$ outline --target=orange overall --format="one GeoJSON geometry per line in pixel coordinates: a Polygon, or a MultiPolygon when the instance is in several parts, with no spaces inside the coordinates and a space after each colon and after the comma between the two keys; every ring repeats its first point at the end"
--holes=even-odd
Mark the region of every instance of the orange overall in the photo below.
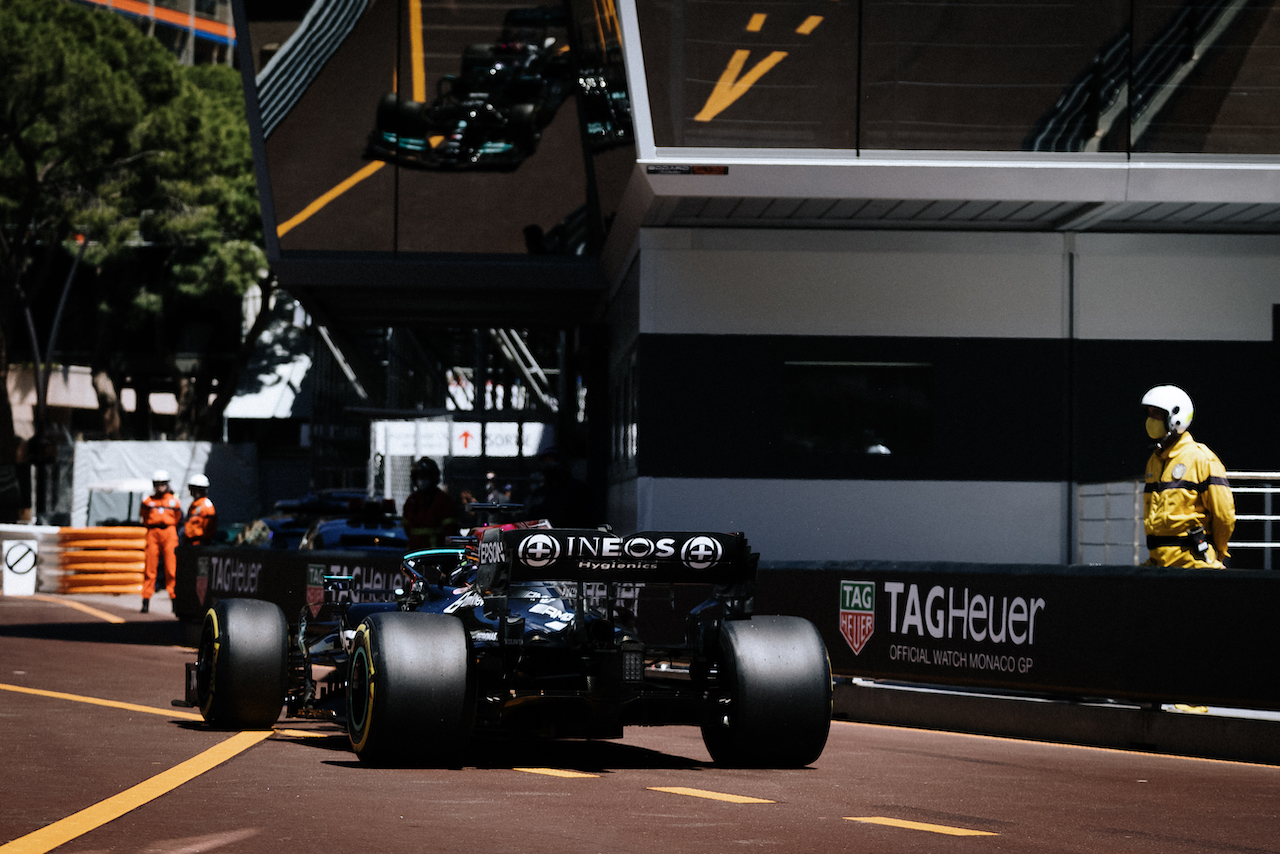
{"type": "Polygon", "coordinates": [[[172,599],[175,594],[176,562],[175,550],[178,543],[177,526],[182,516],[181,504],[171,491],[160,497],[148,496],[143,499],[140,515],[142,524],[147,528],[144,555],[144,577],[142,595],[144,599],[150,599],[156,582],[159,559],[163,553],[165,569],[165,588],[172,599]]]}
{"type": "Polygon", "coordinates": [[[183,533],[191,545],[204,545],[212,543],[217,533],[217,519],[216,512],[213,502],[206,496],[202,496],[193,500],[188,509],[183,533]]]}

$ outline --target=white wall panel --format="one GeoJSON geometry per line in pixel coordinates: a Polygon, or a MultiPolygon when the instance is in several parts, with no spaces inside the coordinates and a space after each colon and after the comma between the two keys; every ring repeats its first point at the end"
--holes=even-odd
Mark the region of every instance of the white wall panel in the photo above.
{"type": "Polygon", "coordinates": [[[1136,340],[1267,341],[1272,340],[1272,306],[1280,302],[1280,237],[1213,235],[1079,235],[1075,239],[1075,335],[1082,339],[1136,340]]]}
{"type": "Polygon", "coordinates": [[[1074,251],[1074,332],[1078,338],[1125,340],[1271,340],[1271,306],[1280,302],[1280,237],[1239,235],[911,233],[709,229],[647,229],[641,236],[640,331],[644,333],[1056,338],[1067,335],[1067,251],[1074,251]]]}
{"type": "Polygon", "coordinates": [[[1056,338],[1064,335],[1066,265],[1062,235],[786,231],[649,229],[641,236],[641,333],[955,337],[1017,337],[1056,338]]]}
{"type": "Polygon", "coordinates": [[[642,478],[637,479],[634,523],[615,514],[614,527],[627,534],[635,530],[685,530],[742,531],[763,560],[890,560],[1060,564],[1064,561],[1068,511],[1067,487],[1058,483],[927,481],[865,481],[642,478]]]}

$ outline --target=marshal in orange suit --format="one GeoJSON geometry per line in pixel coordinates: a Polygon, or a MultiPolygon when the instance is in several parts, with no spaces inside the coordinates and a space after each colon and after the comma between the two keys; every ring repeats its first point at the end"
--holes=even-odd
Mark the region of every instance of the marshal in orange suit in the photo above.
{"type": "Polygon", "coordinates": [[[157,577],[159,561],[163,555],[165,568],[165,587],[172,601],[175,595],[176,559],[175,549],[178,543],[178,526],[182,517],[181,503],[170,489],[168,472],[158,469],[153,475],[153,494],[143,499],[140,514],[141,523],[147,528],[145,541],[142,613],[149,612],[151,598],[157,577]]]}

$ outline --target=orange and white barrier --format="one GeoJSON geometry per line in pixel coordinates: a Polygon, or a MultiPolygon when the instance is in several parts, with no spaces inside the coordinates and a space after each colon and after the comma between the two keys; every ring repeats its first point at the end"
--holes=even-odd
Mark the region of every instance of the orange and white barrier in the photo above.
{"type": "Polygon", "coordinates": [[[60,528],[58,535],[61,569],[58,591],[64,593],[102,593],[135,594],[141,593],[144,567],[145,528],[138,526],[104,527],[60,528]]]}

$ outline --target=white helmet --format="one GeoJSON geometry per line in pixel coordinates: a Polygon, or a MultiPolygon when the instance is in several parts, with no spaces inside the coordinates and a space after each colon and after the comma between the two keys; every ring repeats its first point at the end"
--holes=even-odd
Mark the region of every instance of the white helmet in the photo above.
{"type": "Polygon", "coordinates": [[[1186,431],[1194,416],[1194,409],[1192,401],[1185,391],[1173,385],[1164,385],[1154,387],[1145,393],[1141,404],[1158,408],[1166,412],[1165,427],[1168,432],[1181,434],[1186,431]]]}
{"type": "Polygon", "coordinates": [[[152,483],[168,483],[170,480],[170,474],[165,470],[162,469],[154,471],[152,478],[152,483]]]}
{"type": "Polygon", "coordinates": [[[188,484],[190,487],[208,488],[210,483],[208,477],[203,474],[195,474],[189,479],[188,484]]]}

